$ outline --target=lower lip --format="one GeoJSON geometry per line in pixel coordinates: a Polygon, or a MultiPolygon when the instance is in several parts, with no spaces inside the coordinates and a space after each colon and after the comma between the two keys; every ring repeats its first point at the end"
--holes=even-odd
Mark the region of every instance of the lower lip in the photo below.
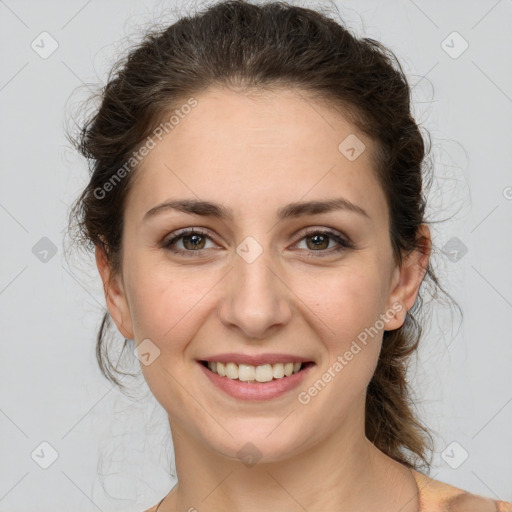
{"type": "Polygon", "coordinates": [[[277,379],[263,383],[255,382],[246,382],[222,377],[205,367],[202,363],[198,362],[200,367],[203,372],[213,384],[232,397],[245,400],[267,400],[276,398],[297,387],[303,380],[312,368],[313,364],[288,377],[277,379]]]}

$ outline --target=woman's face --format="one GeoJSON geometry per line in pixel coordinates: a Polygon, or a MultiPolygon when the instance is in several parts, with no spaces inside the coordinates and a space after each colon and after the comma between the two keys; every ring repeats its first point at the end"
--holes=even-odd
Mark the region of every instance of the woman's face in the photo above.
{"type": "MultiPolygon", "coordinates": [[[[265,461],[284,459],[340,432],[353,436],[363,435],[365,392],[378,361],[383,331],[398,328],[415,299],[422,275],[417,265],[395,268],[389,234],[388,210],[385,197],[373,173],[370,153],[374,148],[370,140],[337,114],[303,95],[284,91],[258,96],[212,89],[196,98],[198,103],[147,155],[127,199],[124,218],[122,271],[109,286],[107,301],[111,315],[122,334],[140,344],[141,368],[149,387],[169,415],[173,431],[187,432],[190,439],[230,458],[238,459],[248,441],[265,461]],[[285,377],[261,384],[230,380],[232,393],[213,383],[229,377],[214,376],[198,361],[215,360],[227,352],[234,363],[244,355],[263,356],[256,366],[262,366],[278,353],[277,360],[310,361],[307,370],[299,377],[285,377]],[[159,205],[183,200],[213,203],[217,206],[198,208],[195,214],[159,205]],[[355,206],[317,209],[297,205],[335,200],[355,206]],[[279,381],[286,389],[279,394],[264,394],[279,381]],[[179,231],[189,227],[200,234],[178,238],[179,231]],[[251,385],[261,394],[249,398],[244,394],[251,385]],[[300,382],[290,387],[283,383],[289,378],[300,382]]],[[[109,271],[101,252],[97,252],[98,266],[105,282],[109,271]]],[[[251,376],[251,368],[241,366],[241,374],[251,376]]],[[[258,375],[268,379],[268,365],[258,375]]]]}

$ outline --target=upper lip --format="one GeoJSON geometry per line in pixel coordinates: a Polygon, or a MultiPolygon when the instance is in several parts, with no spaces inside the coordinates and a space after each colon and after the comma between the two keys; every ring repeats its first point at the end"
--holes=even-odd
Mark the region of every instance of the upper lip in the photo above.
{"type": "Polygon", "coordinates": [[[222,362],[224,363],[229,362],[233,362],[237,364],[245,364],[255,366],[266,364],[289,363],[301,362],[302,363],[310,362],[311,360],[303,357],[290,354],[278,353],[266,353],[254,355],[235,353],[224,353],[212,355],[199,360],[201,361],[222,362]]]}

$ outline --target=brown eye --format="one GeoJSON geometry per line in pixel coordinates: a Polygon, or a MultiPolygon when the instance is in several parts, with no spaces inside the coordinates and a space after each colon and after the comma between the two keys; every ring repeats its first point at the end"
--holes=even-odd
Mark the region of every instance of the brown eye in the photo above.
{"type": "Polygon", "coordinates": [[[180,232],[172,238],[162,243],[162,247],[172,252],[185,256],[194,255],[193,253],[198,253],[210,247],[204,247],[208,240],[212,240],[210,236],[203,232],[195,229],[188,229],[180,232]],[[179,245],[181,241],[182,249],[179,245]]]}
{"type": "Polygon", "coordinates": [[[184,247],[189,250],[200,249],[204,248],[205,238],[198,234],[191,234],[193,235],[182,236],[183,242],[184,247]]]}
{"type": "MultiPolygon", "coordinates": [[[[336,232],[319,230],[307,232],[300,241],[305,240],[306,250],[310,253],[319,253],[314,256],[326,256],[346,250],[354,248],[353,244],[349,239],[344,237],[336,232]],[[334,241],[334,247],[329,248],[330,241],[334,241]]],[[[312,254],[308,254],[309,257],[312,254]]]]}
{"type": "Polygon", "coordinates": [[[311,243],[307,243],[308,248],[313,250],[322,249],[327,249],[329,245],[329,242],[332,238],[323,234],[315,234],[313,235],[309,235],[304,238],[308,241],[311,240],[311,243]]]}

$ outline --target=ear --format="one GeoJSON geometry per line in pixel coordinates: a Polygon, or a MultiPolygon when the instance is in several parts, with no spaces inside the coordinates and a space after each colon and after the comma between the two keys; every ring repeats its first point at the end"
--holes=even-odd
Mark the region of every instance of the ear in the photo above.
{"type": "Polygon", "coordinates": [[[113,273],[109,262],[103,248],[97,245],[95,250],[96,264],[102,280],[107,307],[111,317],[120,332],[125,338],[134,339],[133,329],[129,307],[124,288],[122,277],[117,273],[113,273]]]}
{"type": "Polygon", "coordinates": [[[393,330],[397,329],[403,325],[407,313],[413,306],[419,291],[420,286],[427,270],[432,245],[430,231],[426,224],[422,224],[419,230],[419,247],[404,257],[400,266],[396,268],[393,278],[392,290],[388,302],[388,308],[395,312],[394,317],[388,322],[385,330],[393,330]]]}

